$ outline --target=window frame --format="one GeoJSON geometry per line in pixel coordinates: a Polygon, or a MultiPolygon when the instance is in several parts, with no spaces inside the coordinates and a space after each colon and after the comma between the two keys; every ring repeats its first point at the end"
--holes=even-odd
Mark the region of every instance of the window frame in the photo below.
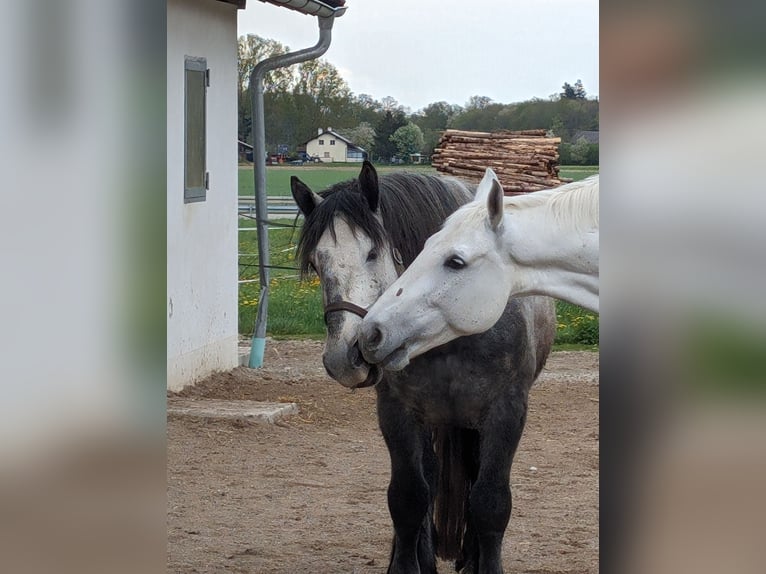
{"type": "Polygon", "coordinates": [[[193,203],[206,201],[206,195],[209,185],[209,175],[207,171],[207,89],[209,85],[209,72],[207,66],[207,58],[200,57],[185,56],[184,63],[184,127],[183,131],[184,145],[184,203],[193,203]],[[190,97],[189,72],[202,73],[203,86],[201,127],[202,135],[202,177],[201,185],[191,185],[188,178],[190,161],[189,152],[190,127],[189,104],[190,97]]]}

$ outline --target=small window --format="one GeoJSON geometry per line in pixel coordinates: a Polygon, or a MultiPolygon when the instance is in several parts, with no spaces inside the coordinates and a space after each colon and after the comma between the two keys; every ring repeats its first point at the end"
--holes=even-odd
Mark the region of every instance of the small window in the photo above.
{"type": "Polygon", "coordinates": [[[330,152],[326,152],[328,151],[324,152],[324,157],[326,158],[330,158],[330,152]]]}
{"type": "Polygon", "coordinates": [[[333,139],[331,140],[330,140],[329,144],[332,146],[336,145],[335,144],[335,140],[333,139]]]}
{"type": "Polygon", "coordinates": [[[184,116],[184,203],[205,201],[208,179],[206,168],[206,90],[208,83],[208,72],[205,58],[185,57],[185,72],[184,89],[185,93],[184,116]]]}
{"type": "Polygon", "coordinates": [[[324,141],[323,139],[319,139],[318,144],[320,145],[324,145],[324,141]]]}

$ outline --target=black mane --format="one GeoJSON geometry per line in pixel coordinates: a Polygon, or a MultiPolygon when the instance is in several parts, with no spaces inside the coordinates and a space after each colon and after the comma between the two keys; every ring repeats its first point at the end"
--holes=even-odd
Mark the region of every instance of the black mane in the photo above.
{"type": "Polygon", "coordinates": [[[369,237],[377,248],[382,248],[387,240],[400,251],[405,267],[411,263],[422,249],[427,238],[438,230],[446,218],[459,207],[471,199],[474,190],[458,180],[411,173],[393,173],[379,177],[379,200],[382,225],[370,209],[356,179],[336,184],[318,194],[324,198],[305,220],[298,243],[297,254],[302,274],[308,273],[310,266],[309,257],[328,228],[335,239],[334,219],[340,215],[349,225],[354,233],[359,230],[369,237]]]}

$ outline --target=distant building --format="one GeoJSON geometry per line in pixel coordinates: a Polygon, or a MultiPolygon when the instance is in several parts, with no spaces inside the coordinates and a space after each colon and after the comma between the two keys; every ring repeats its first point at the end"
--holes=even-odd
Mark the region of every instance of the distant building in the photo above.
{"type": "Polygon", "coordinates": [[[238,140],[238,152],[239,162],[242,163],[246,161],[251,162],[253,161],[253,146],[243,141],[238,140]]]}
{"type": "Polygon", "coordinates": [[[572,138],[572,143],[577,143],[579,140],[584,138],[589,144],[599,144],[599,131],[586,130],[576,131],[572,138]]]}
{"type": "Polygon", "coordinates": [[[349,140],[328,127],[326,130],[318,128],[318,135],[306,142],[305,147],[306,153],[310,156],[318,156],[322,162],[361,162],[368,156],[366,151],[349,140]]]}

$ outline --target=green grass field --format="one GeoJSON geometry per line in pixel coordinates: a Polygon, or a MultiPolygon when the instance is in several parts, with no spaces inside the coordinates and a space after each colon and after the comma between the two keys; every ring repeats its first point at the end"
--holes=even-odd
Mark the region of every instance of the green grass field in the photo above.
{"type": "MultiPolygon", "coordinates": [[[[323,339],[325,335],[322,313],[322,299],[318,279],[314,276],[300,280],[294,257],[299,230],[292,227],[293,220],[278,220],[270,232],[271,265],[284,268],[271,270],[268,328],[268,335],[277,338],[304,338],[323,339]]],[[[257,240],[253,221],[245,218],[240,218],[239,246],[240,280],[255,281],[239,284],[239,330],[242,335],[250,336],[254,326],[259,296],[257,240]]],[[[289,177],[296,174],[316,192],[334,183],[352,178],[357,175],[359,167],[276,166],[267,168],[268,195],[289,195],[289,177]]],[[[556,343],[558,348],[598,349],[598,316],[573,305],[557,301],[558,325],[556,343]]],[[[560,175],[578,180],[598,172],[598,168],[575,167],[562,168],[560,175]]],[[[252,168],[240,168],[240,195],[253,194],[252,168]]],[[[415,166],[408,169],[424,172],[436,172],[428,166],[415,166]]],[[[377,170],[382,173],[401,169],[401,167],[382,167],[377,170]]]]}
{"type": "MultiPolygon", "coordinates": [[[[297,176],[314,191],[320,191],[336,183],[352,179],[358,175],[362,164],[329,164],[331,165],[277,166],[267,166],[267,196],[290,196],[290,176],[297,176]]],[[[239,166],[239,196],[252,196],[254,192],[254,175],[252,166],[246,167],[239,166]]],[[[413,171],[421,173],[436,173],[436,170],[428,166],[376,166],[376,170],[382,174],[394,171],[413,171]]]]}
{"type": "Polygon", "coordinates": [[[569,178],[573,179],[575,182],[586,178],[592,175],[599,173],[599,166],[561,166],[559,174],[560,177],[569,178]]]}
{"type": "MultiPolygon", "coordinates": [[[[302,166],[267,166],[267,195],[274,196],[290,196],[290,177],[294,175],[298,177],[314,191],[322,190],[336,183],[356,177],[360,169],[360,165],[335,164],[327,166],[306,165],[302,166]]],[[[252,196],[254,192],[254,180],[253,167],[239,167],[239,196],[252,196]]],[[[598,166],[565,166],[561,168],[560,176],[579,180],[598,172],[598,166]]],[[[421,173],[437,173],[435,169],[430,166],[376,166],[376,170],[382,174],[394,171],[413,171],[421,173]]]]}

